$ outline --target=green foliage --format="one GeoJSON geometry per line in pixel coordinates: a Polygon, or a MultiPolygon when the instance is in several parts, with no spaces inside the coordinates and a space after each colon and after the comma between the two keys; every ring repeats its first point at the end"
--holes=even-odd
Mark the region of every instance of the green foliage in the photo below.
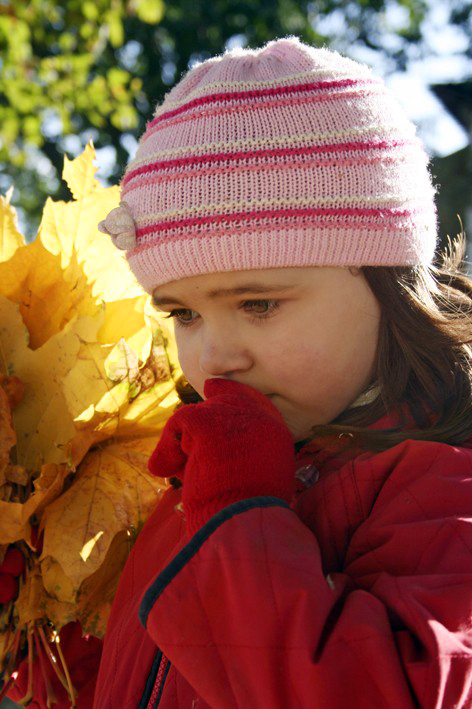
{"type": "MultiPolygon", "coordinates": [[[[22,164],[25,144],[32,144],[41,147],[47,140],[42,130],[42,121],[49,116],[44,111],[52,109],[61,122],[63,134],[79,131],[87,125],[105,127],[110,120],[120,131],[137,127],[138,119],[135,103],[141,88],[141,82],[134,80],[129,71],[112,66],[107,67],[103,60],[109,44],[116,49],[124,43],[123,23],[134,15],[142,18],[152,16],[146,9],[147,3],[138,0],[134,4],[111,0],[70,0],[66,3],[59,3],[52,0],[36,0],[26,3],[21,0],[12,0],[0,6],[0,46],[3,68],[0,84],[0,123],[7,119],[10,125],[8,132],[1,133],[0,160],[12,159],[15,164],[22,164]],[[123,112],[123,104],[127,106],[127,111],[123,112]]],[[[163,8],[160,2],[153,2],[154,7],[163,8]]]]}
{"type": "Polygon", "coordinates": [[[196,59],[200,60],[223,51],[228,41],[236,35],[244,35],[246,46],[255,47],[275,37],[296,34],[302,39],[316,45],[333,42],[348,52],[350,45],[356,43],[389,56],[392,66],[404,66],[410,50],[421,37],[421,24],[428,7],[427,0],[214,0],[202,2],[189,0],[127,0],[0,0],[0,193],[14,181],[17,189],[12,200],[28,214],[32,232],[47,194],[56,198],[67,198],[60,179],[64,155],[72,137],[76,136],[76,154],[92,138],[97,148],[112,146],[116,153],[116,164],[109,177],[110,183],[118,182],[129,155],[122,141],[122,133],[140,136],[153,107],[196,59]],[[389,11],[393,6],[400,10],[404,19],[401,29],[389,27],[389,11]],[[393,34],[398,40],[389,44],[384,38],[393,34]]]}

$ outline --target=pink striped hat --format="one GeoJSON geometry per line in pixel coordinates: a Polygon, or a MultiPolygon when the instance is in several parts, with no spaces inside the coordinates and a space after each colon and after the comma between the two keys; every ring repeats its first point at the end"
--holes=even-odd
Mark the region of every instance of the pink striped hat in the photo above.
{"type": "Polygon", "coordinates": [[[294,36],[275,40],[256,50],[234,49],[194,66],[168,93],[141,138],[135,159],[128,165],[122,181],[122,208],[135,227],[135,237],[123,241],[130,267],[146,291],[170,281],[205,273],[267,268],[345,265],[409,265],[432,262],[436,239],[436,213],[428,159],[412,125],[382,81],[373,76],[369,68],[327,49],[308,46],[294,36]]]}

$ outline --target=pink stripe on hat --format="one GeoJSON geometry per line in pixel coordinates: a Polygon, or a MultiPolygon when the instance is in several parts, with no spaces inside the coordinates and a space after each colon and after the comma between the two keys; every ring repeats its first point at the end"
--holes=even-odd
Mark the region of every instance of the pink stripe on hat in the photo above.
{"type": "Polygon", "coordinates": [[[210,103],[240,100],[246,101],[249,98],[259,98],[267,96],[278,96],[309,91],[309,92],[349,87],[371,83],[379,83],[377,79],[372,79],[360,81],[348,79],[337,81],[326,81],[288,86],[282,86],[268,89],[216,94],[196,99],[175,110],[163,113],[152,120],[149,125],[149,129],[153,128],[156,124],[190,109],[194,107],[210,103]]]}
{"type": "Polygon", "coordinates": [[[312,146],[297,148],[287,148],[233,152],[216,154],[208,154],[184,158],[151,162],[127,173],[122,183],[126,185],[136,177],[160,170],[167,170],[171,168],[194,165],[200,165],[232,161],[246,161],[251,158],[292,156],[325,153],[364,151],[373,151],[405,146],[406,141],[384,141],[356,142],[312,146]]]}
{"type": "Polygon", "coordinates": [[[122,194],[136,224],[137,245],[126,253],[131,269],[148,292],[165,282],[203,273],[292,266],[353,265],[407,265],[431,262],[436,244],[436,213],[427,157],[411,123],[381,80],[374,78],[369,68],[331,51],[308,46],[295,37],[274,40],[257,50],[234,49],[194,66],[166,96],[141,139],[135,159],[129,164],[122,181],[122,194]]]}
{"type": "Polygon", "coordinates": [[[188,227],[203,223],[239,222],[242,218],[247,221],[258,220],[262,218],[295,217],[327,216],[341,217],[346,216],[355,216],[374,217],[385,222],[387,218],[404,217],[412,217],[414,213],[408,210],[381,208],[383,209],[346,208],[320,208],[272,210],[263,210],[243,212],[232,214],[223,214],[199,218],[197,217],[172,221],[155,223],[137,230],[137,238],[150,233],[155,234],[173,227],[188,227]]]}

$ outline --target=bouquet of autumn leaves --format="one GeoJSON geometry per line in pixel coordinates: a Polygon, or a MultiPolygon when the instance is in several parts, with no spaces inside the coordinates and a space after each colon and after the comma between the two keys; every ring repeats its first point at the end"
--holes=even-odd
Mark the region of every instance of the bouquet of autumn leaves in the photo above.
{"type": "Polygon", "coordinates": [[[70,162],[66,157],[63,175],[74,197],[69,203],[47,200],[36,240],[27,245],[18,230],[15,213],[7,197],[0,197],[0,698],[7,692],[21,661],[31,669],[24,705],[33,693],[33,665],[48,668],[43,677],[47,687],[51,665],[74,707],[75,692],[60,644],[60,630],[73,620],[80,623],[83,633],[102,638],[121,570],[137,533],[167,487],[166,480],[149,475],[146,464],[164,425],[180,401],[175,386],[181,376],[173,338],[132,275],[124,257],[107,236],[98,231],[97,225],[119,201],[118,187],[102,188],[95,178],[94,149],[90,144],[82,155],[70,162]]]}

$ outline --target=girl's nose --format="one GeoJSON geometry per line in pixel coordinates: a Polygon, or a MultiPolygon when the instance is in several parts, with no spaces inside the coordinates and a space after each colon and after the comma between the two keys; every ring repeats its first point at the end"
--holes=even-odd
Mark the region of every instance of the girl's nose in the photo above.
{"type": "Polygon", "coordinates": [[[212,376],[222,376],[237,371],[245,371],[252,366],[252,359],[248,350],[236,335],[236,333],[224,332],[212,332],[208,331],[203,333],[200,345],[199,361],[200,369],[204,374],[212,376]]]}

